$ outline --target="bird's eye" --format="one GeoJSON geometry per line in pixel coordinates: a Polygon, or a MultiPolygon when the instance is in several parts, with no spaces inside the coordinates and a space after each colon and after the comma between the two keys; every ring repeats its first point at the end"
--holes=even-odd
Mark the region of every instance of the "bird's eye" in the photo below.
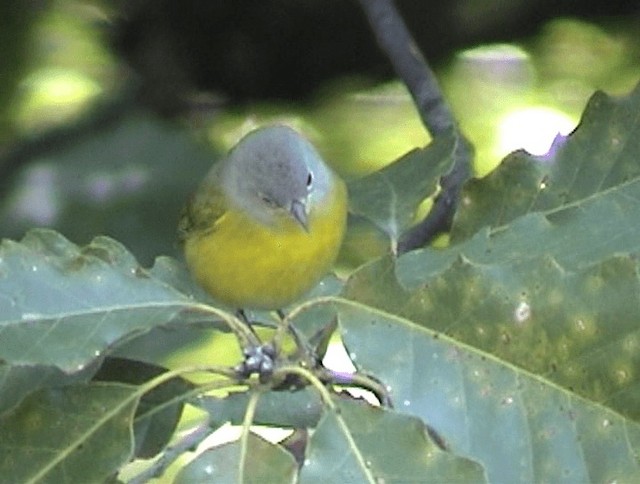
{"type": "Polygon", "coordinates": [[[307,177],[306,184],[308,190],[310,190],[312,188],[313,182],[313,176],[312,172],[309,172],[307,177]]]}

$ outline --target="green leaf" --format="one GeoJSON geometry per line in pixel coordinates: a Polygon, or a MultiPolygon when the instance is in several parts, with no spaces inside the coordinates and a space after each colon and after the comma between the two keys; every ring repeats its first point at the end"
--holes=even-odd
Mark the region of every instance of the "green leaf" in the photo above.
{"type": "MultiPolygon", "coordinates": [[[[405,286],[398,280],[393,262],[387,259],[372,264],[361,271],[349,282],[345,294],[349,298],[403,317],[518,366],[632,418],[640,419],[640,381],[636,373],[640,365],[640,328],[637,323],[640,312],[640,287],[635,259],[621,256],[591,267],[574,272],[566,271],[550,258],[536,259],[487,265],[479,264],[462,257],[440,274],[419,285],[405,286]]],[[[420,272],[423,262],[415,258],[411,271],[420,272]]]]}
{"type": "Polygon", "coordinates": [[[566,269],[584,267],[600,262],[617,254],[634,254],[640,251],[640,164],[637,157],[640,152],[640,85],[629,96],[615,99],[598,92],[590,101],[580,126],[567,139],[559,138],[547,156],[536,157],[520,152],[512,154],[489,176],[469,183],[463,193],[460,211],[456,215],[452,232],[452,244],[447,250],[439,251],[428,249],[409,254],[399,259],[399,267],[421,266],[424,277],[418,276],[420,283],[445,269],[462,254],[475,262],[485,264],[551,256],[566,269]]]}
{"type": "MultiPolygon", "coordinates": [[[[640,83],[630,95],[615,99],[598,91],[588,103],[579,126],[575,132],[567,138],[559,136],[548,154],[543,156],[533,156],[522,151],[514,153],[504,160],[498,169],[484,179],[471,181],[463,192],[461,208],[455,219],[451,240],[456,241],[472,236],[482,227],[489,226],[493,228],[503,227],[521,216],[532,213],[545,214],[554,225],[562,222],[561,211],[581,211],[583,206],[591,202],[608,196],[611,191],[628,194],[637,193],[637,185],[640,181],[640,164],[637,157],[640,149],[640,83]]],[[[611,224],[603,212],[599,223],[588,228],[595,231],[607,231],[612,239],[627,226],[611,224]]],[[[591,238],[586,226],[574,235],[574,239],[591,238]]]]}
{"type": "Polygon", "coordinates": [[[519,152],[505,161],[491,176],[473,182],[463,196],[451,245],[443,250],[427,248],[394,259],[388,256],[360,268],[349,280],[342,295],[354,302],[335,305],[344,341],[357,367],[387,383],[398,408],[420,417],[440,434],[453,453],[468,456],[484,465],[489,481],[506,482],[570,481],[585,482],[640,479],[640,378],[640,285],[636,255],[640,250],[640,143],[640,87],[629,96],[615,101],[599,93],[594,97],[579,129],[566,140],[559,139],[550,154],[539,159],[519,152]]]}
{"type": "Polygon", "coordinates": [[[80,248],[53,231],[33,230],[19,243],[5,239],[0,247],[0,358],[6,363],[17,365],[51,365],[70,373],[79,371],[109,348],[155,327],[168,324],[175,321],[206,320],[206,308],[140,266],[124,247],[112,239],[99,237],[86,247],[80,248]]]}
{"type": "Polygon", "coordinates": [[[280,446],[267,442],[254,434],[250,433],[244,448],[241,441],[237,441],[207,450],[182,469],[175,480],[176,484],[211,483],[209,482],[224,483],[255,482],[278,483],[295,482],[297,467],[294,458],[280,446]]]}
{"type": "Polygon", "coordinates": [[[418,419],[380,408],[376,408],[362,402],[357,403],[336,399],[337,409],[328,409],[310,439],[304,464],[301,470],[299,482],[383,482],[390,483],[413,482],[484,482],[483,468],[469,460],[441,450],[427,436],[424,424],[418,419]]]}
{"type": "Polygon", "coordinates": [[[426,148],[413,150],[382,170],[353,181],[348,184],[350,212],[365,217],[386,233],[394,245],[404,233],[416,223],[415,219],[419,205],[426,199],[434,195],[438,185],[439,178],[450,170],[453,160],[453,154],[456,144],[456,138],[452,136],[445,136],[434,139],[426,148]]]}
{"type": "MultiPolygon", "coordinates": [[[[295,392],[283,391],[272,391],[261,395],[256,408],[253,423],[257,425],[298,428],[316,427],[322,411],[322,404],[319,397],[315,391],[308,389],[304,389],[295,392]]],[[[219,398],[208,396],[202,396],[192,403],[202,408],[210,414],[210,421],[216,425],[221,425],[228,422],[234,425],[241,425],[245,416],[250,396],[249,392],[236,392],[224,398],[219,398]]]]}
{"type": "MultiPolygon", "coordinates": [[[[143,395],[136,410],[134,427],[135,443],[135,456],[142,458],[151,458],[160,452],[168,443],[177,427],[178,422],[182,414],[184,403],[180,398],[194,390],[193,384],[181,378],[176,377],[157,386],[143,395]]],[[[140,385],[164,373],[167,369],[142,362],[120,358],[108,357],[93,379],[97,381],[106,381],[140,385]]]]}
{"type": "Polygon", "coordinates": [[[198,294],[199,299],[208,300],[199,289],[187,284],[188,277],[185,268],[162,258],[156,267],[149,270],[142,268],[124,247],[112,239],[99,237],[86,247],[78,247],[57,233],[49,230],[35,230],[28,233],[20,243],[4,239],[0,247],[0,370],[9,376],[20,374],[20,382],[14,378],[2,381],[2,393],[12,390],[10,397],[2,397],[0,411],[15,404],[23,395],[42,386],[59,384],[65,380],[64,375],[83,375],[85,379],[90,378],[105,354],[126,342],[153,329],[178,322],[182,325],[206,321],[212,326],[224,329],[210,307],[194,300],[191,294],[198,294]],[[47,373],[60,377],[44,382],[42,376],[47,373]]]}
{"type": "Polygon", "coordinates": [[[488,203],[470,203],[459,217],[465,227],[479,227],[486,224],[503,225],[483,228],[477,234],[443,250],[425,249],[401,256],[395,265],[389,260],[376,261],[358,272],[349,282],[345,291],[347,297],[401,316],[473,346],[634,419],[640,419],[640,351],[640,308],[638,270],[635,256],[640,250],[640,164],[633,155],[640,138],[640,87],[631,96],[616,101],[596,94],[579,129],[550,155],[546,165],[522,154],[506,162],[492,176],[474,182],[472,191],[493,193],[497,208],[488,203]],[[597,150],[598,146],[618,147],[609,158],[597,150]],[[591,157],[589,142],[594,143],[598,157],[591,157]],[[514,204],[497,196],[503,190],[514,204]]]}
{"type": "MultiPolygon", "coordinates": [[[[337,301],[334,305],[338,313],[344,341],[353,360],[360,370],[377,376],[387,385],[397,410],[419,417],[437,432],[441,439],[452,454],[470,458],[482,465],[490,482],[612,482],[618,480],[632,482],[640,478],[640,425],[602,405],[587,400],[539,375],[517,368],[487,353],[435,331],[425,329],[408,320],[358,303],[337,301]]],[[[380,437],[366,440],[381,443],[392,456],[405,439],[386,428],[380,437]]],[[[337,439],[338,429],[332,429],[332,438],[337,439]]],[[[372,417],[368,417],[366,425],[373,425],[372,417]]],[[[399,451],[397,456],[398,462],[404,462],[399,451]]],[[[347,454],[343,443],[341,456],[347,454]]],[[[359,430],[365,423],[352,426],[359,430]]]]}
{"type": "Polygon", "coordinates": [[[97,361],[92,364],[87,366],[84,370],[70,375],[65,373],[58,368],[45,366],[13,366],[5,364],[0,364],[0,416],[4,412],[18,404],[24,395],[41,388],[66,385],[74,383],[85,382],[90,379],[98,368],[100,362],[97,361]]]}
{"type": "Polygon", "coordinates": [[[133,450],[132,424],[139,393],[138,389],[127,385],[107,383],[91,383],[39,391],[27,397],[17,409],[0,419],[0,475],[4,482],[34,483],[39,482],[71,483],[80,482],[103,482],[131,457],[133,450]]]}

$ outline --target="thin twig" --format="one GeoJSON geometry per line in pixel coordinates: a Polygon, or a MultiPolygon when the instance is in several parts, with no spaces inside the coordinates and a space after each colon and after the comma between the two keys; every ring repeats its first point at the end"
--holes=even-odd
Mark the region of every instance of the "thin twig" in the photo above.
{"type": "Polygon", "coordinates": [[[392,0],[359,0],[380,46],[390,61],[396,73],[406,85],[415,103],[422,121],[433,138],[452,131],[457,134],[458,142],[454,155],[454,167],[450,173],[442,177],[441,182],[442,191],[436,199],[430,213],[424,221],[404,236],[398,244],[398,252],[402,253],[424,245],[440,233],[449,229],[457,206],[462,185],[470,177],[473,152],[471,145],[460,132],[459,128],[450,108],[443,95],[434,73],[429,67],[412,37],[392,0]]]}
{"type": "Polygon", "coordinates": [[[390,394],[385,385],[378,379],[370,375],[358,373],[339,372],[325,368],[320,368],[317,375],[321,381],[334,385],[338,385],[363,389],[372,392],[382,406],[389,408],[394,407],[390,394]]]}

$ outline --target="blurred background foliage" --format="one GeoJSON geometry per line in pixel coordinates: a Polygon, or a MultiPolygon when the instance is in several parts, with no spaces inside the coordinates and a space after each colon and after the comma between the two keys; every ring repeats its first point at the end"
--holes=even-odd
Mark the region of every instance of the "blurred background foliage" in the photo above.
{"type": "MultiPolygon", "coordinates": [[[[181,206],[215,158],[255,125],[284,120],[305,132],[337,170],[349,179],[373,171],[429,139],[402,84],[395,80],[387,61],[382,57],[355,0],[185,0],[4,0],[0,6],[0,164],[0,237],[19,238],[29,227],[50,225],[78,244],[86,243],[97,234],[107,234],[123,242],[146,265],[158,254],[177,255],[175,229],[181,206]]],[[[557,132],[566,134],[574,128],[589,96],[598,88],[617,95],[627,92],[640,80],[640,6],[625,1],[443,0],[430,2],[399,0],[398,5],[438,77],[464,131],[476,146],[476,175],[486,174],[509,152],[522,146],[534,153],[545,153],[557,132]]],[[[358,245],[366,253],[367,241],[358,245]]]]}

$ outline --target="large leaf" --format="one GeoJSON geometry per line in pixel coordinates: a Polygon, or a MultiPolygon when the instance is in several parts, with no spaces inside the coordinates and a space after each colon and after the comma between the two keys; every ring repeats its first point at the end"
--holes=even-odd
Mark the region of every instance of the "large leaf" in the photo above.
{"type": "Polygon", "coordinates": [[[114,344],[156,327],[178,320],[184,321],[188,318],[204,320],[207,306],[197,304],[186,294],[180,292],[150,271],[143,269],[123,246],[109,238],[99,237],[86,247],[80,248],[53,231],[37,230],[30,232],[20,244],[6,239],[0,247],[0,319],[0,358],[6,363],[17,365],[51,365],[70,373],[80,370],[114,344]]]}
{"type": "Polygon", "coordinates": [[[132,426],[135,408],[139,397],[137,387],[108,383],[93,383],[39,391],[25,399],[17,409],[0,419],[0,479],[4,482],[53,482],[57,483],[102,482],[112,475],[132,456],[133,448],[132,426]]]}
{"type": "Polygon", "coordinates": [[[640,477],[640,377],[640,285],[636,255],[640,249],[640,87],[628,97],[614,100],[600,93],[593,97],[580,127],[568,139],[559,139],[547,157],[535,158],[521,152],[511,156],[490,177],[472,182],[464,194],[451,245],[442,251],[429,248],[406,254],[394,261],[390,256],[364,266],[350,278],[343,293],[355,306],[337,309],[345,343],[358,367],[381,378],[406,411],[418,415],[435,428],[456,453],[466,454],[484,465],[491,481],[582,481],[633,480],[640,477]]]}
{"type": "Polygon", "coordinates": [[[544,191],[522,203],[517,198],[535,187],[540,193],[539,160],[519,157],[508,160],[492,175],[473,184],[472,192],[491,191],[497,184],[515,198],[512,207],[495,194],[500,210],[486,204],[472,202],[460,218],[468,228],[476,220],[504,225],[481,229],[477,234],[444,250],[425,249],[404,255],[394,264],[389,260],[382,260],[365,267],[351,279],[345,292],[348,297],[402,316],[430,328],[447,334],[546,378],[634,419],[640,418],[640,381],[637,374],[640,363],[640,292],[635,255],[640,249],[640,161],[625,149],[619,149],[609,158],[578,158],[576,154],[590,151],[582,145],[592,139],[596,145],[617,146],[621,139],[630,147],[640,138],[640,124],[637,119],[640,98],[640,88],[629,97],[615,102],[601,95],[595,95],[582,126],[547,158],[553,171],[545,174],[544,191]],[[553,195],[572,168],[574,176],[570,199],[553,195]],[[590,169],[602,174],[602,163],[610,163],[609,174],[596,183],[588,181],[590,169]],[[600,118],[607,119],[608,126],[598,122],[600,118]]]}
{"type": "MultiPolygon", "coordinates": [[[[640,365],[640,288],[635,261],[629,257],[617,257],[590,268],[570,273],[548,258],[483,265],[461,258],[442,273],[421,285],[406,287],[396,278],[393,261],[386,259],[370,265],[356,275],[347,286],[346,296],[403,317],[429,328],[446,334],[503,360],[517,365],[637,420],[640,416],[640,381],[636,373],[640,365]]],[[[422,265],[413,265],[413,271],[420,272],[422,265]]]]}
{"type": "Polygon", "coordinates": [[[211,308],[193,299],[194,292],[202,301],[208,298],[199,289],[189,284],[185,269],[163,258],[152,270],[144,270],[123,246],[109,238],[99,237],[85,247],[78,247],[54,231],[36,230],[31,232],[20,242],[4,240],[0,247],[0,368],[8,379],[3,379],[0,393],[11,392],[2,402],[6,407],[15,404],[21,395],[47,384],[53,385],[64,381],[64,374],[91,377],[90,369],[115,347],[155,328],[178,322],[183,325],[192,322],[213,321],[215,316],[211,308]],[[59,377],[47,382],[41,378],[45,373],[59,377]],[[20,374],[20,381],[9,377],[20,374]]]}
{"type": "MultiPolygon", "coordinates": [[[[640,477],[640,424],[604,406],[585,399],[539,375],[518,368],[491,355],[440,333],[423,328],[406,319],[357,303],[339,300],[332,304],[339,317],[343,338],[351,357],[361,371],[376,375],[386,386],[398,411],[419,417],[433,428],[452,455],[466,456],[483,465],[490,482],[609,482],[619,480],[631,482],[640,477]]],[[[378,426],[375,408],[370,410],[373,414],[348,427],[354,432],[365,432],[363,428],[373,427],[384,433],[367,436],[366,441],[384,447],[387,457],[403,463],[409,449],[403,447],[409,438],[397,436],[392,428],[378,426]]],[[[344,409],[333,417],[332,430],[322,435],[327,441],[325,452],[336,451],[326,462],[327,470],[334,469],[328,462],[349,462],[350,472],[367,473],[357,466],[355,456],[348,457],[354,450],[342,423],[334,421],[344,414],[344,409]]],[[[384,469],[394,469],[385,463],[384,469]]]]}
{"type": "Polygon", "coordinates": [[[424,425],[420,420],[365,404],[346,401],[336,401],[337,407],[327,411],[310,439],[304,464],[300,474],[300,482],[386,482],[390,483],[413,482],[484,482],[484,470],[472,461],[441,450],[427,436],[424,425]]]}

